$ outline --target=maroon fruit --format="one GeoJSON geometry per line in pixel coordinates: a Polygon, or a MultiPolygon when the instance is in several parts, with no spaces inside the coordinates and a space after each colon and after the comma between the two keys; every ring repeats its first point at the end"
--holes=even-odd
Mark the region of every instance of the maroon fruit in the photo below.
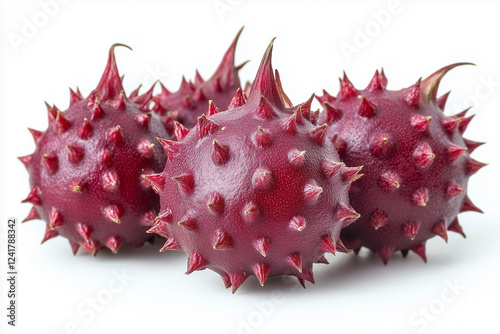
{"type": "Polygon", "coordinates": [[[210,79],[204,81],[200,74],[196,72],[195,82],[188,82],[183,77],[180,89],[176,92],[169,92],[162,84],[162,89],[161,93],[153,97],[154,105],[153,110],[164,117],[165,125],[170,134],[173,134],[174,128],[174,120],[180,123],[187,128],[191,128],[195,126],[198,118],[202,113],[206,112],[207,106],[210,100],[223,109],[227,108],[236,91],[240,86],[240,82],[238,74],[239,70],[246,64],[246,62],[238,66],[234,66],[235,51],[238,40],[243,28],[237,34],[234,40],[225,54],[219,66],[210,79]]]}
{"type": "Polygon", "coordinates": [[[349,166],[363,165],[364,177],[354,184],[350,192],[350,201],[355,210],[361,214],[361,218],[354,224],[343,230],[341,237],[346,246],[358,250],[362,245],[378,253],[386,264],[394,251],[401,250],[405,256],[410,249],[426,260],[425,244],[428,239],[438,235],[447,241],[447,231],[453,231],[464,235],[457,219],[458,213],[466,211],[480,211],[471,201],[466,193],[468,178],[485,165],[469,157],[471,152],[478,146],[482,144],[465,139],[461,136],[474,116],[465,117],[467,110],[454,116],[445,116],[443,112],[448,93],[438,99],[436,95],[441,80],[445,74],[460,63],[444,67],[425,79],[408,88],[398,91],[386,90],[387,80],[383,72],[377,72],[365,90],[357,90],[344,74],[338,96],[334,98],[327,93],[317,99],[325,106],[319,121],[326,121],[330,126],[328,135],[333,141],[343,161],[349,166]]]}
{"type": "Polygon", "coordinates": [[[271,64],[272,42],[263,58],[247,101],[239,89],[226,112],[219,112],[214,103],[210,105],[206,114],[200,115],[193,130],[183,132],[181,142],[160,140],[168,155],[168,161],[163,173],[145,176],[160,195],[161,207],[156,224],[149,230],[168,238],[162,250],[184,250],[188,256],[187,273],[208,268],[220,274],[227,287],[232,286],[233,293],[251,275],[255,275],[262,285],[270,275],[295,275],[303,285],[305,279],[314,283],[312,269],[314,262],[325,263],[324,252],[346,251],[339,238],[341,228],[353,222],[359,216],[348,203],[348,189],[360,168],[349,168],[341,164],[332,143],[326,139],[327,125],[314,126],[302,116],[301,106],[296,108],[286,108],[283,102],[287,98],[278,90],[271,64]]]}
{"type": "Polygon", "coordinates": [[[158,117],[147,112],[153,89],[142,95],[135,93],[129,98],[125,96],[115,60],[114,51],[116,44],[111,47],[107,66],[97,88],[84,99],[78,90],[71,93],[71,101],[69,109],[61,113],[56,107],[48,106],[49,127],[45,132],[31,130],[37,147],[33,154],[20,158],[29,172],[31,191],[25,201],[34,205],[25,221],[42,218],[48,225],[42,242],[60,235],[69,240],[74,254],[80,246],[86,251],[94,255],[105,246],[115,253],[123,245],[139,247],[152,236],[145,232],[153,222],[159,207],[157,195],[151,190],[151,185],[139,176],[146,171],[161,171],[167,158],[159,145],[154,145],[155,138],[168,136],[158,117]]]}

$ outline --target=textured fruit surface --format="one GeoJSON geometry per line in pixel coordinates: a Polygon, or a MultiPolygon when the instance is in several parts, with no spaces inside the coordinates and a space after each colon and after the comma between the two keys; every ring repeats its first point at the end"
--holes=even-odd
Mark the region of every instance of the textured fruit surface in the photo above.
{"type": "Polygon", "coordinates": [[[62,113],[55,107],[48,106],[49,127],[45,132],[31,130],[37,147],[33,154],[20,158],[29,172],[31,191],[25,201],[34,205],[26,220],[43,219],[48,225],[42,242],[59,235],[68,239],[74,252],[80,247],[94,256],[100,248],[106,247],[115,252],[123,245],[139,247],[152,236],[145,232],[153,222],[159,208],[158,197],[151,189],[151,185],[139,176],[146,171],[161,171],[167,158],[160,145],[154,145],[156,137],[168,136],[159,118],[147,111],[151,98],[152,89],[143,95],[133,94],[129,99],[125,96],[115,60],[113,44],[110,50],[107,66],[99,84],[89,97],[84,99],[79,92],[71,92],[70,108],[62,113]]]}
{"type": "Polygon", "coordinates": [[[173,134],[174,128],[174,121],[179,121],[185,128],[191,128],[195,126],[197,122],[197,118],[206,112],[209,101],[211,100],[219,107],[223,109],[227,108],[236,91],[240,86],[240,82],[238,72],[246,63],[236,66],[234,64],[236,46],[243,27],[238,33],[234,40],[225,54],[219,66],[211,78],[205,81],[197,71],[194,82],[188,82],[183,78],[179,90],[175,92],[169,92],[162,84],[162,89],[161,93],[153,97],[154,104],[153,110],[162,116],[166,127],[170,134],[173,134]]]}
{"type": "Polygon", "coordinates": [[[287,98],[278,91],[271,64],[272,42],[263,58],[247,101],[239,89],[226,112],[217,112],[214,105],[210,105],[207,115],[199,116],[197,125],[184,136],[182,142],[161,141],[168,155],[168,161],[163,173],[145,176],[160,195],[161,207],[156,223],[151,230],[168,238],[162,250],[184,250],[188,256],[187,273],[208,268],[220,274],[227,287],[232,286],[233,293],[250,275],[256,275],[262,286],[268,277],[276,275],[295,275],[303,285],[305,280],[313,282],[312,266],[316,262],[325,263],[324,252],[346,251],[339,238],[341,228],[353,222],[358,216],[348,203],[348,189],[360,168],[347,168],[341,164],[331,142],[325,139],[327,126],[314,126],[302,116],[301,107],[287,109],[281,101],[287,98]]]}
{"type": "Polygon", "coordinates": [[[325,106],[319,118],[330,125],[328,136],[332,139],[342,159],[347,166],[363,165],[364,176],[352,186],[350,193],[351,204],[362,216],[357,222],[342,231],[342,239],[346,246],[357,250],[362,246],[378,252],[385,264],[394,251],[401,250],[405,256],[410,249],[426,260],[425,241],[437,235],[447,241],[447,230],[463,234],[457,219],[458,213],[466,211],[481,211],[472,204],[466,193],[468,178],[484,165],[471,158],[470,153],[481,144],[462,138],[463,134],[473,116],[465,117],[466,111],[455,116],[445,117],[443,110],[448,94],[440,98],[436,97],[439,84],[444,75],[451,69],[462,64],[453,64],[439,70],[424,80],[419,80],[414,86],[398,91],[386,90],[387,80],[383,72],[377,72],[365,90],[357,90],[344,74],[338,96],[334,98],[327,93],[317,99],[325,106]]]}

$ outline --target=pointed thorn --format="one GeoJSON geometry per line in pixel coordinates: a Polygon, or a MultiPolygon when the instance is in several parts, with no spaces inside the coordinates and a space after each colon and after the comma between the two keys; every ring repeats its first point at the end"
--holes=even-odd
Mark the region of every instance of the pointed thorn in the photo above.
{"type": "Polygon", "coordinates": [[[39,219],[41,219],[36,210],[35,206],[33,206],[30,211],[26,218],[21,222],[24,223],[28,221],[39,219]]]}
{"type": "Polygon", "coordinates": [[[224,199],[220,193],[214,191],[210,193],[207,197],[206,201],[206,205],[209,212],[214,215],[222,215],[224,212],[225,207],[225,203],[224,199]]]}
{"type": "Polygon", "coordinates": [[[165,174],[163,173],[160,173],[156,174],[143,174],[142,177],[145,180],[150,184],[147,185],[151,185],[155,193],[159,194],[162,190],[164,188],[165,182],[165,174]]]}
{"type": "Polygon", "coordinates": [[[94,240],[88,240],[90,241],[82,242],[81,245],[82,249],[93,256],[96,256],[100,248],[100,243],[94,240]]]}
{"type": "Polygon", "coordinates": [[[261,286],[264,286],[264,284],[269,275],[270,271],[270,267],[267,264],[260,262],[253,266],[253,271],[255,275],[259,281],[261,286]]]}
{"type": "Polygon", "coordinates": [[[188,259],[187,268],[186,274],[190,274],[195,271],[204,270],[208,264],[208,261],[199,253],[195,251],[188,259]]]}
{"type": "Polygon", "coordinates": [[[252,177],[252,184],[254,188],[263,191],[265,190],[269,190],[272,186],[274,182],[274,178],[272,173],[269,169],[262,167],[258,167],[255,171],[252,177]]]}
{"type": "Polygon", "coordinates": [[[346,205],[341,203],[338,208],[337,211],[337,221],[343,221],[343,227],[345,227],[349,225],[355,221],[360,217],[360,214],[355,211],[352,207],[351,205],[346,205]]]}
{"type": "Polygon", "coordinates": [[[229,151],[229,147],[226,145],[221,145],[215,138],[212,143],[213,147],[212,160],[215,164],[219,166],[227,163],[230,157],[229,151]]]}
{"type": "Polygon", "coordinates": [[[267,254],[271,245],[270,239],[264,237],[256,240],[253,243],[254,248],[264,257],[266,257],[267,254]]]}
{"type": "Polygon", "coordinates": [[[323,145],[324,141],[325,140],[328,128],[328,126],[325,122],[325,124],[318,126],[317,126],[310,130],[309,135],[309,136],[313,141],[319,145],[323,145]]]}
{"type": "Polygon", "coordinates": [[[218,113],[220,113],[220,111],[215,105],[211,99],[209,102],[209,107],[206,116],[208,117],[218,113]]]}
{"type": "Polygon", "coordinates": [[[413,153],[413,157],[415,164],[419,167],[423,169],[428,168],[433,162],[435,158],[435,155],[432,150],[430,146],[426,143],[423,143],[416,147],[413,153]]]}
{"type": "Polygon", "coordinates": [[[174,132],[177,139],[177,141],[182,141],[187,135],[190,131],[190,130],[186,128],[180,123],[176,121],[174,121],[174,132]]]}
{"type": "Polygon", "coordinates": [[[142,158],[147,159],[149,159],[153,157],[154,153],[154,144],[150,142],[147,140],[144,139],[140,141],[139,142],[137,146],[137,150],[142,158]]]}
{"type": "Polygon", "coordinates": [[[452,222],[448,227],[448,231],[454,232],[459,234],[466,238],[466,236],[460,224],[459,223],[458,218],[455,218],[452,222]]]}
{"type": "Polygon", "coordinates": [[[394,251],[394,247],[392,246],[382,246],[377,252],[384,263],[386,265],[387,265],[390,258],[394,251]]]}
{"type": "Polygon", "coordinates": [[[359,94],[353,85],[349,80],[347,76],[344,71],[343,77],[340,81],[340,90],[339,95],[342,99],[346,99],[359,94]]]}
{"type": "Polygon", "coordinates": [[[483,211],[473,204],[469,197],[467,196],[465,196],[464,200],[461,207],[460,212],[473,211],[480,213],[484,213],[483,211]]]}
{"type": "Polygon", "coordinates": [[[71,123],[63,116],[62,112],[58,111],[57,112],[55,122],[56,131],[58,135],[62,135],[61,134],[66,132],[71,126],[71,123]]]}
{"type": "Polygon", "coordinates": [[[123,214],[123,212],[122,208],[118,205],[110,205],[103,208],[103,214],[108,220],[117,224],[121,224],[121,218],[123,214]]]}
{"type": "Polygon", "coordinates": [[[379,182],[379,186],[385,191],[391,193],[399,189],[401,184],[401,180],[400,176],[396,173],[391,171],[387,171],[380,176],[379,182]]]}
{"type": "Polygon", "coordinates": [[[91,234],[93,230],[92,227],[82,223],[78,223],[77,222],[76,229],[79,234],[85,241],[89,241],[91,234]]]}
{"type": "Polygon", "coordinates": [[[343,181],[347,183],[351,183],[355,181],[357,178],[359,173],[363,167],[364,166],[355,167],[351,167],[341,166],[340,171],[343,181]]]}
{"type": "Polygon", "coordinates": [[[426,206],[429,199],[428,189],[423,187],[421,187],[414,191],[412,195],[412,202],[414,205],[421,206],[426,206]]]}
{"type": "Polygon", "coordinates": [[[336,247],[334,242],[331,236],[327,235],[323,237],[321,243],[321,249],[322,247],[323,251],[328,252],[334,255],[335,255],[336,251],[336,247]]]}
{"type": "Polygon", "coordinates": [[[46,228],[43,239],[42,238],[41,244],[42,244],[49,240],[58,236],[59,235],[58,232],[53,229],[52,229],[48,226],[46,226],[46,228]]]}
{"type": "Polygon", "coordinates": [[[195,185],[194,177],[192,173],[187,172],[173,177],[171,178],[178,186],[180,191],[187,195],[191,194],[193,192],[195,185]]]}
{"type": "Polygon", "coordinates": [[[151,228],[146,231],[146,233],[155,234],[157,234],[164,238],[167,238],[168,236],[168,232],[165,225],[164,221],[158,219],[151,228]]]}
{"type": "Polygon", "coordinates": [[[444,94],[440,97],[437,100],[437,104],[440,109],[444,111],[445,106],[450,93],[450,91],[448,91],[448,92],[444,94]]]}
{"type": "Polygon", "coordinates": [[[84,155],[84,150],[81,146],[75,145],[68,145],[66,146],[68,153],[68,160],[73,164],[78,164],[83,159],[84,155]]]}
{"type": "Polygon", "coordinates": [[[297,167],[303,166],[304,162],[306,151],[300,151],[297,149],[293,149],[288,152],[288,160],[292,166],[297,167]]]}
{"type": "Polygon", "coordinates": [[[412,240],[414,240],[419,230],[420,224],[414,221],[410,221],[402,224],[402,231],[404,235],[405,235],[412,240]]]}
{"type": "Polygon", "coordinates": [[[189,231],[193,231],[197,229],[197,224],[196,220],[187,214],[183,216],[183,218],[177,223],[179,227],[180,226],[184,227],[185,229],[189,231]]]}
{"type": "Polygon", "coordinates": [[[176,141],[167,140],[160,138],[157,137],[157,140],[162,146],[167,155],[169,161],[172,161],[179,153],[181,145],[181,143],[176,141]]]}
{"type": "Polygon", "coordinates": [[[307,182],[304,188],[304,197],[306,201],[310,203],[314,203],[316,202],[323,191],[322,187],[319,186],[315,180],[309,180],[311,181],[307,182]]]}
{"type": "Polygon", "coordinates": [[[144,128],[148,128],[150,123],[151,115],[150,113],[146,113],[144,114],[140,114],[135,116],[135,122],[140,126],[144,128]]]}
{"type": "Polygon", "coordinates": [[[123,240],[118,236],[109,236],[105,241],[105,245],[115,254],[116,254],[123,243],[123,240]]]}
{"type": "Polygon", "coordinates": [[[420,97],[420,91],[421,79],[419,79],[416,84],[413,85],[409,87],[404,90],[403,91],[402,99],[409,107],[417,109],[419,107],[420,97]]]}
{"type": "Polygon", "coordinates": [[[453,162],[457,161],[467,149],[466,147],[460,147],[456,145],[452,144],[451,143],[448,147],[448,153],[450,161],[453,162]]]}
{"type": "Polygon", "coordinates": [[[377,230],[382,227],[386,225],[388,220],[388,215],[383,211],[379,209],[375,209],[372,214],[370,222],[374,229],[377,230]]]}
{"type": "Polygon", "coordinates": [[[342,112],[341,110],[334,107],[328,102],[323,102],[323,104],[325,117],[324,115],[324,121],[323,118],[320,120],[326,122],[326,124],[330,125],[338,121],[342,118],[342,112]]]}
{"type": "Polygon", "coordinates": [[[90,138],[92,136],[93,128],[87,118],[84,118],[83,123],[80,129],[78,134],[80,138],[85,140],[86,139],[90,138]]]}
{"type": "Polygon", "coordinates": [[[259,218],[259,207],[253,202],[247,202],[243,208],[242,213],[243,219],[248,223],[252,223],[256,222],[259,218]]]}
{"type": "Polygon", "coordinates": [[[430,116],[413,115],[411,119],[411,124],[413,128],[420,132],[425,132],[428,130],[432,117],[430,116]]]}
{"type": "Polygon", "coordinates": [[[166,241],[162,247],[159,251],[159,252],[163,252],[167,250],[171,250],[175,251],[182,250],[182,249],[178,243],[174,238],[175,237],[169,237],[166,241]]]}
{"type": "Polygon", "coordinates": [[[478,147],[486,143],[482,142],[476,142],[471,140],[465,139],[464,140],[464,141],[468,149],[469,153],[471,153],[478,147]]]}
{"type": "Polygon", "coordinates": [[[242,273],[237,273],[229,274],[231,284],[232,288],[232,293],[234,294],[237,290],[244,282],[248,277],[248,275],[244,272],[242,273]]]}
{"type": "Polygon", "coordinates": [[[42,160],[43,166],[48,175],[52,175],[56,173],[58,171],[59,167],[59,161],[57,155],[53,153],[49,153],[51,154],[46,154],[42,155],[42,160]]]}
{"type": "Polygon", "coordinates": [[[292,266],[300,273],[302,273],[302,256],[301,254],[297,252],[289,255],[286,260],[292,266]]]}
{"type": "Polygon", "coordinates": [[[444,220],[440,220],[433,228],[432,232],[434,233],[445,240],[446,244],[448,240],[448,239],[446,223],[444,220]]]}
{"type": "Polygon", "coordinates": [[[469,157],[467,157],[465,167],[468,177],[474,174],[479,170],[484,167],[488,165],[489,164],[482,163],[473,159],[469,157]]]}
{"type": "Polygon", "coordinates": [[[80,246],[79,244],[71,241],[69,241],[71,249],[72,249],[72,252],[74,256],[76,255],[78,250],[80,246]]]}
{"type": "Polygon", "coordinates": [[[111,171],[104,172],[102,178],[102,185],[103,187],[106,191],[111,192],[115,191],[119,188],[120,184],[120,180],[118,175],[116,171],[111,170],[111,171]]]}
{"type": "Polygon", "coordinates": [[[342,163],[328,160],[324,160],[322,164],[322,168],[324,175],[328,178],[332,178],[339,173],[340,170],[343,165],[342,163]]]}
{"type": "Polygon", "coordinates": [[[29,166],[32,160],[33,156],[33,154],[30,154],[30,155],[19,157],[18,158],[23,164],[27,170],[28,168],[29,170],[29,166]]]}
{"type": "Polygon", "coordinates": [[[329,262],[324,255],[320,257],[315,263],[322,264],[329,264],[329,262]]]}
{"type": "Polygon", "coordinates": [[[448,186],[446,190],[446,194],[448,199],[454,198],[455,197],[466,193],[466,189],[464,189],[455,182],[453,181],[451,181],[448,186]]]}
{"type": "Polygon", "coordinates": [[[358,114],[363,117],[370,118],[374,116],[375,116],[375,114],[376,108],[374,104],[369,101],[363,96],[362,97],[361,95],[357,97],[361,99],[361,103],[358,109],[358,114]]]}
{"type": "Polygon", "coordinates": [[[424,262],[427,263],[426,253],[425,248],[425,242],[423,242],[417,245],[410,249],[414,252],[420,257],[421,257],[424,262]]]}
{"type": "Polygon", "coordinates": [[[306,220],[301,216],[294,216],[289,223],[288,228],[294,231],[302,232],[306,227],[306,220]]]}
{"type": "Polygon", "coordinates": [[[213,243],[213,249],[216,250],[224,250],[231,249],[233,246],[233,238],[226,232],[221,229],[218,229],[215,234],[214,236],[213,243]]]}
{"type": "Polygon", "coordinates": [[[36,146],[38,146],[38,144],[41,138],[44,133],[45,132],[43,132],[29,128],[28,128],[34,140],[36,146]]]}
{"type": "Polygon", "coordinates": [[[35,185],[30,191],[26,199],[23,200],[22,203],[26,203],[27,202],[36,205],[40,206],[42,203],[40,194],[39,190],[35,185]]]}
{"type": "Polygon", "coordinates": [[[61,214],[58,210],[53,207],[52,207],[50,211],[49,218],[49,228],[53,230],[57,227],[62,226],[63,224],[63,219],[61,214]]]}
{"type": "Polygon", "coordinates": [[[228,107],[228,109],[231,109],[240,107],[244,105],[245,105],[246,102],[242,92],[241,88],[238,88],[228,107]]]}
{"type": "Polygon", "coordinates": [[[198,139],[200,139],[211,134],[215,133],[215,132],[218,128],[217,124],[211,121],[203,114],[198,118],[197,126],[196,127],[196,131],[198,139]]]}

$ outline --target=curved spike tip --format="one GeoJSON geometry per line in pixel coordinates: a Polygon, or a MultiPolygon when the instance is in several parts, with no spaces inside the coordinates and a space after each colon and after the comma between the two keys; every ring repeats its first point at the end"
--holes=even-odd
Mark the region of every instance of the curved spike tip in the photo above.
{"type": "Polygon", "coordinates": [[[123,90],[122,81],[117,68],[115,55],[114,50],[116,46],[122,46],[132,50],[129,46],[119,43],[114,43],[110,48],[109,52],[108,61],[106,67],[99,83],[97,87],[94,91],[99,100],[103,101],[116,99],[120,94],[123,90]]]}
{"type": "Polygon", "coordinates": [[[261,98],[263,95],[267,100],[281,109],[284,107],[282,100],[279,93],[272,65],[272,55],[273,45],[275,38],[273,38],[269,44],[263,56],[255,78],[251,87],[248,100],[249,102],[261,98]]]}
{"type": "Polygon", "coordinates": [[[466,65],[471,65],[475,66],[475,64],[467,62],[462,62],[460,63],[455,63],[444,67],[438,70],[425,79],[421,83],[421,89],[423,93],[425,99],[428,103],[433,104],[437,104],[437,93],[440,83],[442,79],[447,73],[447,72],[456,67],[466,65]]]}

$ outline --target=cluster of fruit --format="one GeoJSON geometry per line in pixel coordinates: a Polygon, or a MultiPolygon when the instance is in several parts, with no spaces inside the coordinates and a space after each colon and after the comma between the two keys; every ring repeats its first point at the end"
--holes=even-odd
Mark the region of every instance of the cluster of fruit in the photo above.
{"type": "Polygon", "coordinates": [[[294,274],[301,283],[313,282],[313,263],[327,263],[324,253],[359,251],[364,246],[378,253],[385,263],[396,250],[406,255],[411,249],[426,261],[425,242],[436,235],[447,241],[447,230],[464,234],[456,216],[463,211],[479,211],[466,194],[468,178],[485,165],[469,157],[473,150],[482,144],[461,137],[473,117],[466,115],[467,110],[454,116],[445,116],[443,112],[448,95],[436,97],[440,81],[449,70],[464,63],[449,65],[404,90],[390,91],[383,71],[377,71],[365,90],[356,89],[344,74],[336,98],[326,92],[316,98],[322,105],[322,112],[310,110],[314,97],[295,106],[284,93],[278,72],[274,72],[271,63],[273,42],[266,50],[253,82],[241,90],[238,72],[243,65],[234,66],[234,54],[240,30],[213,76],[206,81],[197,73],[194,82],[183,81],[178,92],[169,92],[164,86],[158,95],[153,95],[153,87],[143,94],[137,89],[127,96],[117,69],[113,45],[110,50],[107,66],[97,87],[85,99],[78,90],[71,92],[69,108],[64,112],[47,104],[49,125],[45,133],[30,129],[37,146],[33,154],[19,158],[29,171],[31,190],[25,201],[34,204],[26,220],[41,219],[48,225],[42,242],[60,235],[68,239],[74,254],[80,248],[93,255],[105,247],[115,253],[124,245],[138,247],[155,238],[165,238],[162,250],[183,250],[188,256],[187,273],[208,268],[220,274],[226,286],[234,291],[252,274],[263,284],[269,276],[294,274]]]}

